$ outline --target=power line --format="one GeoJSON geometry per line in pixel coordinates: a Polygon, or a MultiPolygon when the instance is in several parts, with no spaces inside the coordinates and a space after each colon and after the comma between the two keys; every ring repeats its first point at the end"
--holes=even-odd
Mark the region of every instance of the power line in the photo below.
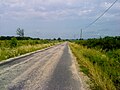
{"type": "Polygon", "coordinates": [[[100,19],[111,7],[112,9],[112,6],[119,0],[115,0],[108,9],[107,9],[97,18],[91,23],[87,26],[84,28],[87,29],[88,28],[100,19]]]}

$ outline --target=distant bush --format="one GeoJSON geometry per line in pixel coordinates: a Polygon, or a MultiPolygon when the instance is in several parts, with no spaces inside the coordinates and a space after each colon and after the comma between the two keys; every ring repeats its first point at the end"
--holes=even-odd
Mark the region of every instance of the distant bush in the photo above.
{"type": "Polygon", "coordinates": [[[27,37],[21,37],[9,36],[0,36],[0,40],[12,40],[10,39],[14,37],[18,40],[30,40],[28,39],[35,40],[41,40],[39,38],[35,38],[27,37]]]}
{"type": "Polygon", "coordinates": [[[14,47],[18,46],[17,45],[17,40],[14,36],[12,39],[11,37],[10,46],[11,48],[14,47]]]}

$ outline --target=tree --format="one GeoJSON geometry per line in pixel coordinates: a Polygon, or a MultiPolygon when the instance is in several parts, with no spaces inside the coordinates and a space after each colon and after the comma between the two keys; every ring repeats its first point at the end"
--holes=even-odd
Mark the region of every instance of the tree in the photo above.
{"type": "Polygon", "coordinates": [[[18,28],[16,32],[18,36],[19,35],[20,37],[24,37],[24,29],[22,29],[18,28]]]}
{"type": "Polygon", "coordinates": [[[59,40],[61,40],[60,36],[57,40],[61,41],[59,40]]]}
{"type": "Polygon", "coordinates": [[[53,38],[53,40],[56,40],[56,38],[53,38]]]}

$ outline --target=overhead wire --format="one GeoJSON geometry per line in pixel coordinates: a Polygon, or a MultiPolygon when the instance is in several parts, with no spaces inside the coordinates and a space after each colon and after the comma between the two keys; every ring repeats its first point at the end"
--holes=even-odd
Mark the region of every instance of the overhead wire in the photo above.
{"type": "Polygon", "coordinates": [[[105,15],[105,13],[109,11],[109,8],[110,10],[113,6],[118,0],[116,0],[109,6],[111,7],[109,7],[97,18],[91,23],[84,28],[85,29],[89,28],[89,27],[99,20],[101,17],[105,15]]]}

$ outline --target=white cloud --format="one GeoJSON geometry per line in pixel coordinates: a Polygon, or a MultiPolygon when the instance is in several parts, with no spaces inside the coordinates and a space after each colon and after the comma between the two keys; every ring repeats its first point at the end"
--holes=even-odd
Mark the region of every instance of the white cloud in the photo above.
{"type": "Polygon", "coordinates": [[[22,0],[1,0],[0,3],[5,5],[13,7],[16,6],[20,6],[24,5],[24,1],[23,3],[22,0]]]}
{"type": "MultiPolygon", "coordinates": [[[[31,32],[33,32],[32,30],[40,29],[41,31],[44,30],[48,31],[53,30],[53,32],[56,32],[57,30],[63,32],[71,30],[71,34],[73,34],[74,30],[78,28],[83,27],[87,25],[93,21],[99,16],[112,4],[113,0],[0,0],[0,12],[1,22],[2,20],[4,21],[0,23],[3,28],[3,31],[0,32],[4,32],[5,30],[4,28],[6,28],[7,34],[9,29],[13,30],[17,27],[14,27],[15,25],[17,26],[20,24],[21,28],[23,25],[23,28],[26,27],[26,29],[31,30],[31,32]],[[6,21],[6,23],[2,23],[5,21],[6,21]]],[[[110,28],[114,27],[111,25],[115,24],[118,28],[119,27],[120,15],[120,1],[119,1],[98,21],[101,26],[101,22],[105,26],[101,27],[104,28],[106,27],[112,29],[110,28]],[[106,23],[109,23],[109,26],[106,26],[106,25],[106,23]]],[[[97,25],[96,24],[92,26],[96,28],[94,28],[91,30],[98,29],[97,25]]]]}
{"type": "MultiPolygon", "coordinates": [[[[28,0],[30,1],[26,0],[1,0],[0,2],[1,2],[0,6],[4,6],[0,9],[2,13],[2,15],[6,17],[13,16],[16,18],[32,18],[37,17],[46,19],[50,19],[57,18],[55,19],[59,18],[57,19],[64,18],[69,18],[78,16],[78,17],[80,16],[81,18],[86,16],[86,17],[90,18],[89,17],[93,16],[95,19],[95,17],[98,13],[99,16],[99,12],[106,8],[110,6],[112,4],[109,2],[105,2],[97,3],[97,1],[95,0],[28,0]],[[102,6],[102,10],[101,8],[102,6]],[[97,7],[99,8],[96,8],[97,7]]],[[[116,9],[120,8],[120,3],[116,3],[116,6],[115,5],[114,8],[116,7],[117,8],[116,9]]]]}
{"type": "MultiPolygon", "coordinates": [[[[101,7],[105,9],[110,7],[113,3],[114,2],[104,2],[100,4],[101,7]]],[[[117,2],[117,4],[116,2],[112,8],[115,9],[119,9],[120,11],[120,2],[117,2]]]]}
{"type": "Polygon", "coordinates": [[[81,10],[83,11],[79,11],[78,15],[82,16],[88,14],[92,12],[92,10],[81,10]]]}

